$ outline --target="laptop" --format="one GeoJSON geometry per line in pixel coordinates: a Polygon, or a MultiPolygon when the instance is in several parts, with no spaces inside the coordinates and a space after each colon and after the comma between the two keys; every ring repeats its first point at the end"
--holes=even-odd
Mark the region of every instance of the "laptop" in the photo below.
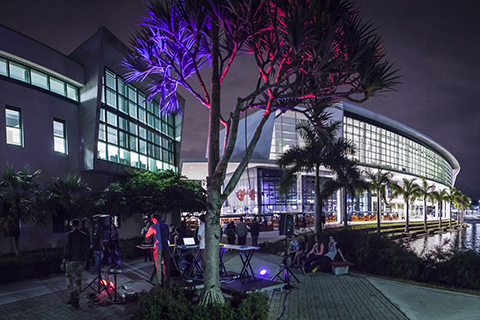
{"type": "Polygon", "coordinates": [[[195,241],[193,237],[187,237],[183,239],[184,241],[184,245],[187,246],[196,245],[195,241]]]}

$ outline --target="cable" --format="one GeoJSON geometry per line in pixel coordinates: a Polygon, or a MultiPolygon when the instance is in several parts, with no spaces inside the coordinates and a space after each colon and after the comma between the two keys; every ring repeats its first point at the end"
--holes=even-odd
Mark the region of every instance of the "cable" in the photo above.
{"type": "Polygon", "coordinates": [[[286,309],[286,305],[285,304],[287,296],[293,291],[290,289],[288,289],[288,291],[285,295],[283,303],[283,309],[281,314],[277,320],[280,320],[283,316],[286,309]]]}

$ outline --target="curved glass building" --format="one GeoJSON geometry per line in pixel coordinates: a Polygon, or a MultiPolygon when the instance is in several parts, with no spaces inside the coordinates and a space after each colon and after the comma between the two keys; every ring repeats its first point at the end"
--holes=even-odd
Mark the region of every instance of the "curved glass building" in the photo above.
{"type": "MultiPolygon", "coordinates": [[[[438,190],[447,189],[453,185],[461,167],[455,157],[437,142],[417,131],[389,118],[348,103],[338,103],[331,108],[332,120],[340,121],[342,125],[339,134],[354,143],[356,148],[355,158],[358,162],[360,171],[375,171],[379,167],[392,173],[394,180],[400,181],[404,178],[417,179],[418,184],[424,178],[438,190]]],[[[272,215],[284,212],[310,214],[314,212],[314,175],[310,173],[300,173],[287,196],[281,196],[278,192],[278,186],[282,174],[275,164],[277,158],[292,146],[304,144],[294,128],[298,122],[305,119],[300,113],[286,112],[270,117],[252,157],[252,161],[240,180],[235,190],[224,204],[223,213],[227,215],[272,215]]],[[[347,197],[347,211],[351,220],[375,214],[377,207],[377,198],[369,192],[365,192],[352,198],[347,197]]],[[[245,152],[245,130],[249,141],[259,120],[259,114],[252,114],[241,122],[239,136],[229,169],[233,172],[236,163],[245,152]]],[[[327,214],[327,220],[340,222],[343,203],[342,198],[342,190],[325,202],[323,212],[327,214]]],[[[203,180],[206,175],[204,164],[195,160],[183,159],[181,165],[183,169],[182,173],[193,179],[203,180]]],[[[387,219],[403,219],[405,212],[404,202],[402,198],[390,200],[383,209],[387,219]]],[[[414,203],[410,213],[413,219],[423,217],[423,203],[419,201],[414,203]]],[[[428,203],[426,210],[431,217],[439,213],[436,203],[428,203]]],[[[334,173],[323,168],[320,175],[325,179],[334,179],[334,173]]]]}

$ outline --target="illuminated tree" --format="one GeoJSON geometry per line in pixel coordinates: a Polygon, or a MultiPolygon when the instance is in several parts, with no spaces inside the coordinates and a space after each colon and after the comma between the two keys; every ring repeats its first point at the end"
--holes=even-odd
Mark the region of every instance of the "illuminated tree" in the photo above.
{"type": "Polygon", "coordinates": [[[344,99],[356,102],[363,102],[378,92],[391,90],[396,83],[396,75],[391,63],[386,60],[379,36],[375,33],[371,24],[365,24],[353,4],[347,0],[290,1],[284,0],[271,1],[261,0],[168,0],[149,4],[148,16],[141,21],[142,28],[133,41],[133,51],[124,63],[128,70],[126,77],[128,81],[150,81],[150,92],[147,99],[159,96],[162,113],[182,112],[179,106],[176,91],[178,86],[184,87],[209,110],[206,246],[206,268],[204,274],[205,293],[202,297],[202,303],[223,302],[218,274],[220,232],[219,223],[221,206],[233,190],[246,167],[269,117],[277,111],[295,111],[303,113],[320,131],[322,124],[317,120],[324,110],[324,106],[344,99]],[[236,105],[226,106],[221,105],[222,84],[239,54],[249,54],[253,56],[257,74],[243,82],[253,84],[251,92],[237,99],[236,105]],[[262,117],[240,163],[227,184],[223,187],[228,163],[233,152],[241,113],[254,108],[262,110],[262,117]],[[219,136],[221,124],[225,129],[224,149],[221,155],[219,136]],[[194,78],[198,86],[193,85],[194,78]]]}

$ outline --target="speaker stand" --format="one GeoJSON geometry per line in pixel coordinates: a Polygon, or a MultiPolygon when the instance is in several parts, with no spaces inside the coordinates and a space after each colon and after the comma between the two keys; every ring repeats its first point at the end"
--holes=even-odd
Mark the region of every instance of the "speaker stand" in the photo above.
{"type": "Polygon", "coordinates": [[[284,289],[291,290],[289,289],[294,289],[294,286],[290,284],[290,278],[293,277],[299,284],[300,282],[298,278],[297,278],[288,265],[288,256],[287,252],[288,248],[288,243],[287,236],[285,236],[285,248],[282,269],[270,280],[273,281],[277,278],[281,280],[285,284],[283,288],[284,289]],[[283,279],[281,275],[281,274],[283,273],[283,279]]]}

